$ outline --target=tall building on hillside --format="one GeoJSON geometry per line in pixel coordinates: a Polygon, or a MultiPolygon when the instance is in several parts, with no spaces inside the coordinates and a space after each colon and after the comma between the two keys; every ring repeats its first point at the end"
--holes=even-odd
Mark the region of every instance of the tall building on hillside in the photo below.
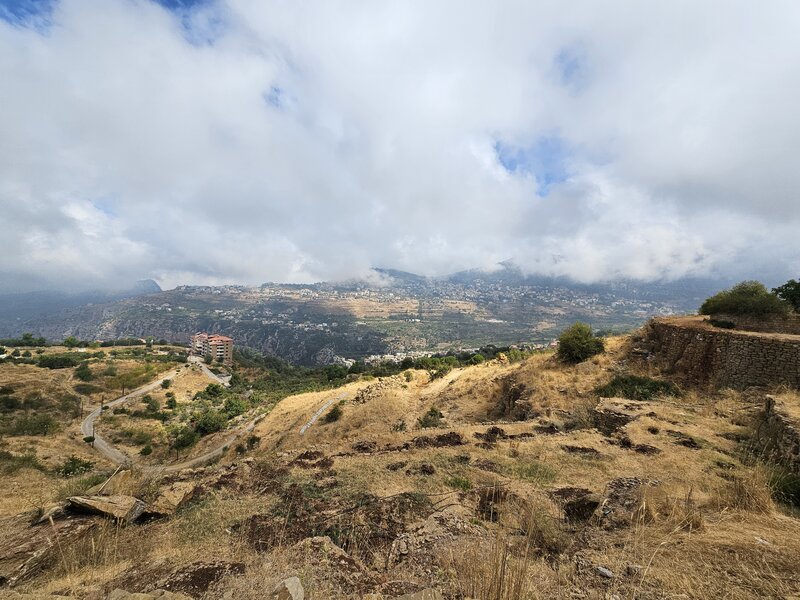
{"type": "Polygon", "coordinates": [[[233,342],[232,338],[226,336],[199,332],[191,337],[191,350],[193,354],[204,356],[211,356],[213,360],[229,365],[233,363],[233,342]]]}

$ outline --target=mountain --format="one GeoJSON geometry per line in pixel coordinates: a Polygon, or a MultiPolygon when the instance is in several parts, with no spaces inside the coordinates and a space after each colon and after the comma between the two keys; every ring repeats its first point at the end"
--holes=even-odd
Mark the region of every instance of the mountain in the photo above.
{"type": "Polygon", "coordinates": [[[154,281],[149,279],[135,282],[130,288],[121,290],[99,290],[76,292],[72,293],[52,290],[5,294],[0,294],[0,335],[9,336],[21,333],[20,328],[30,322],[35,324],[38,319],[51,315],[58,314],[68,310],[92,305],[109,303],[124,299],[162,292],[160,286],[154,281]]]}
{"type": "Polygon", "coordinates": [[[173,341],[187,341],[192,332],[203,330],[232,336],[238,346],[247,346],[298,364],[326,364],[338,357],[357,359],[371,355],[477,347],[487,344],[546,344],[556,337],[561,329],[579,319],[601,330],[619,332],[638,327],[650,316],[694,312],[705,297],[722,287],[721,283],[699,279],[651,283],[624,281],[588,285],[557,278],[527,276],[511,264],[494,271],[464,271],[447,277],[431,278],[392,269],[375,269],[380,281],[356,280],[303,285],[268,283],[258,286],[184,286],[160,292],[147,283],[127,292],[75,296],[44,294],[17,298],[5,307],[0,323],[0,335],[11,336],[28,331],[57,341],[70,334],[82,339],[153,336],[173,341]]]}

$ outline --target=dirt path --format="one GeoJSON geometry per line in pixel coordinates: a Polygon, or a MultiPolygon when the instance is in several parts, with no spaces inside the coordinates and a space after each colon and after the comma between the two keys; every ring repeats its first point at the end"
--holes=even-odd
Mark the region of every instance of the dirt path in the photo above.
{"type": "MultiPolygon", "coordinates": [[[[133,459],[122,452],[95,432],[95,422],[103,411],[103,407],[98,407],[88,414],[81,424],[81,432],[84,437],[95,436],[93,448],[114,463],[122,466],[129,467],[136,463],[133,459]]],[[[156,466],[146,467],[147,470],[166,472],[172,472],[201,465],[221,456],[230,445],[242,434],[252,432],[255,426],[255,419],[241,428],[236,430],[215,447],[198,456],[182,462],[163,466],[156,466]]],[[[116,406],[143,395],[158,388],[165,379],[171,379],[177,376],[182,368],[178,367],[161,376],[156,380],[130,392],[105,404],[108,410],[116,406]]],[[[228,382],[213,374],[204,364],[199,363],[203,373],[213,381],[227,386],[228,382]]]]}
{"type": "Polygon", "coordinates": [[[343,399],[347,396],[347,392],[342,392],[337,396],[333,397],[323,404],[323,405],[312,417],[306,424],[302,426],[299,433],[302,435],[307,431],[307,429],[313,425],[325,411],[329,407],[333,404],[333,403],[343,399]]]}

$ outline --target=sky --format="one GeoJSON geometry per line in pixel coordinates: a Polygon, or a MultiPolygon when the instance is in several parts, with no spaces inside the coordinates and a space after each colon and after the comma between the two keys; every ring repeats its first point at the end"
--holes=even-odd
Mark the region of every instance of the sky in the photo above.
{"type": "Polygon", "coordinates": [[[584,283],[617,279],[669,280],[683,277],[784,278],[800,276],[800,109],[800,2],[726,0],[651,2],[546,1],[406,0],[376,2],[223,0],[0,0],[0,291],[115,286],[150,277],[163,285],[321,281],[363,276],[375,265],[435,276],[470,268],[490,269],[509,259],[528,273],[567,276],[584,283]]]}

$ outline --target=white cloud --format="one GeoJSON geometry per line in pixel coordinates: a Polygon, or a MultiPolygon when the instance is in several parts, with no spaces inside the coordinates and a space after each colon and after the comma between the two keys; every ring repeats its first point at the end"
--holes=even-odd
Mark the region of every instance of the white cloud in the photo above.
{"type": "Polygon", "coordinates": [[[45,31],[0,20],[0,206],[7,244],[0,260],[1,286],[117,282],[152,276],[165,284],[339,278],[363,274],[372,266],[390,266],[433,275],[512,258],[529,271],[568,275],[586,281],[620,276],[654,278],[701,274],[755,276],[766,271],[789,274],[800,260],[795,231],[800,224],[800,172],[792,164],[800,142],[800,123],[793,103],[800,90],[800,54],[795,34],[800,22],[793,3],[683,2],[644,6],[624,2],[575,4],[510,2],[294,3],[233,0],[205,3],[177,15],[148,0],[60,0],[45,31]],[[569,153],[506,169],[495,152],[496,143],[542,153],[541,139],[555,139],[569,153]],[[548,168],[563,170],[553,183],[548,168]]]}

